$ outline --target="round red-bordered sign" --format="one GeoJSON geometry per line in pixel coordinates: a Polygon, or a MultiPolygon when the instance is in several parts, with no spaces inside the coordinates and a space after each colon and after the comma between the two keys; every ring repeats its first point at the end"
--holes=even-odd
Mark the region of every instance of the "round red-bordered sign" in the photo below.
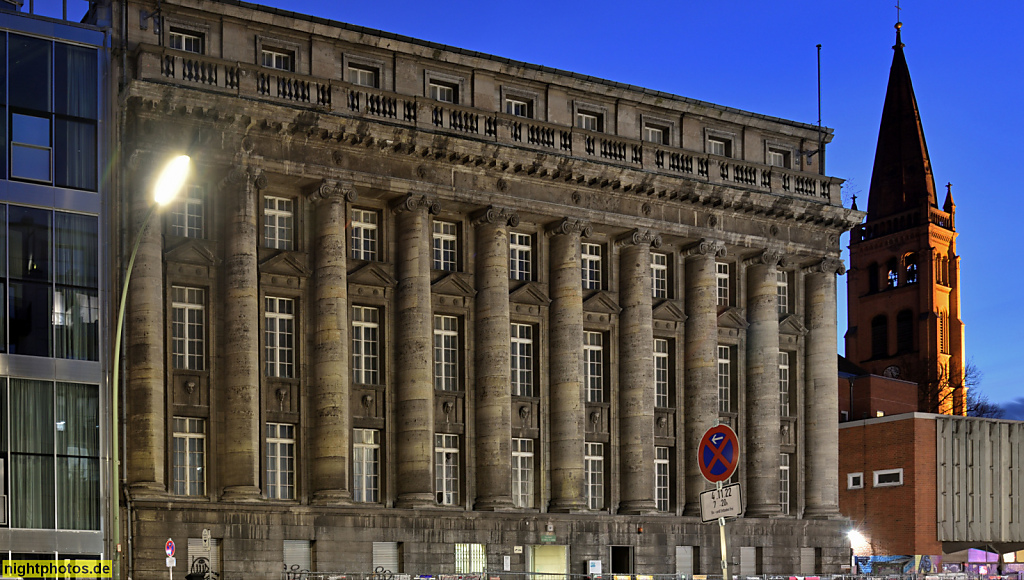
{"type": "Polygon", "coordinates": [[[723,482],[729,479],[735,471],[738,463],[740,453],[738,439],[734,431],[727,425],[717,425],[707,430],[700,442],[698,449],[698,461],[701,473],[711,483],[723,482]]]}
{"type": "Polygon", "coordinates": [[[165,552],[168,558],[173,557],[175,550],[175,545],[172,539],[169,538],[165,544],[165,552]]]}

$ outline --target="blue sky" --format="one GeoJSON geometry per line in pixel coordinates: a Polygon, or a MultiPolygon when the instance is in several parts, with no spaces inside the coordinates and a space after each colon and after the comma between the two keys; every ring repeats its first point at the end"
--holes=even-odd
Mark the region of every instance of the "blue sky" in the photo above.
{"type": "MultiPolygon", "coordinates": [[[[396,0],[389,2],[263,0],[262,4],[663,91],[755,112],[811,123],[817,123],[816,44],[822,44],[822,122],[836,131],[828,152],[826,173],[849,180],[844,197],[856,192],[864,210],[895,34],[896,0],[832,0],[777,2],[754,0],[696,2],[691,0],[615,2],[599,0],[492,2],[450,0],[442,4],[396,0]]],[[[1021,267],[1005,260],[1016,253],[1018,218],[1024,215],[1019,138],[1023,135],[1024,53],[1017,28],[1024,19],[1024,3],[1002,0],[977,5],[949,0],[904,0],[901,4],[905,50],[915,88],[938,190],[951,181],[957,208],[958,251],[962,258],[962,301],[968,359],[983,372],[981,388],[991,400],[1015,409],[1015,418],[1024,419],[1024,391],[1016,381],[1020,368],[1018,327],[1024,319],[1021,267]]],[[[845,277],[840,279],[840,349],[845,328],[845,277]]]]}

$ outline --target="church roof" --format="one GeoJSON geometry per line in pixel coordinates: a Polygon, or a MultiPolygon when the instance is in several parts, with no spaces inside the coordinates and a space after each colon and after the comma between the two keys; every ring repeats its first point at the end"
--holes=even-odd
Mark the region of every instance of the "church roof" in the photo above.
{"type": "Polygon", "coordinates": [[[926,205],[938,207],[933,176],[919,112],[900,36],[901,23],[897,23],[896,43],[881,120],[869,193],[867,222],[874,221],[926,205]]]}

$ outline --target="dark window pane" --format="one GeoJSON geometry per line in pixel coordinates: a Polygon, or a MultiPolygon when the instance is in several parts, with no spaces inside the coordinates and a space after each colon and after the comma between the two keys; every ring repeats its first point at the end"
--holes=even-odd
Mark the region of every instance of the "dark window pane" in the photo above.
{"type": "Polygon", "coordinates": [[[7,156],[6,146],[8,142],[7,135],[7,108],[4,106],[0,106],[0,143],[4,144],[4,149],[0,151],[0,179],[5,179],[8,177],[7,168],[7,156]]]}
{"type": "Polygon", "coordinates": [[[10,485],[11,527],[20,528],[51,529],[55,528],[54,491],[54,456],[27,455],[11,453],[11,480],[10,485]]]}
{"type": "Polygon", "coordinates": [[[98,360],[98,332],[99,300],[97,291],[78,288],[58,287],[54,293],[53,319],[54,331],[54,357],[61,358],[83,360],[98,360]]]}
{"type": "Polygon", "coordinates": [[[95,50],[59,43],[54,44],[54,63],[55,69],[54,90],[54,110],[59,114],[92,119],[97,119],[97,59],[95,50]]]}
{"type": "Polygon", "coordinates": [[[96,176],[96,124],[79,122],[57,118],[55,122],[54,143],[54,181],[56,186],[94,191],[97,189],[96,176]]]}
{"type": "Polygon", "coordinates": [[[10,77],[19,80],[10,86],[10,105],[40,111],[51,112],[50,99],[52,91],[51,82],[51,72],[52,64],[51,49],[52,45],[50,41],[11,34],[9,38],[10,46],[10,77]]]}
{"type": "Polygon", "coordinates": [[[54,212],[54,237],[55,255],[54,280],[59,285],[77,286],[95,289],[98,285],[98,266],[97,217],[61,212],[54,212]]]}
{"type": "Polygon", "coordinates": [[[58,457],[56,463],[57,528],[61,529],[82,530],[99,530],[100,509],[99,488],[99,458],[65,457],[58,457]]]}
{"type": "Polygon", "coordinates": [[[11,117],[11,178],[21,178],[47,182],[51,182],[51,152],[50,119],[46,117],[40,117],[13,113],[11,117]]]}
{"type": "Polygon", "coordinates": [[[9,234],[9,264],[11,277],[16,279],[46,281],[50,280],[50,247],[52,211],[16,206],[9,206],[8,230],[9,234]]]}
{"type": "Polygon", "coordinates": [[[41,356],[50,356],[51,329],[51,289],[49,284],[11,282],[10,292],[10,322],[9,353],[14,354],[41,356]]]}
{"type": "Polygon", "coordinates": [[[7,44],[7,37],[6,33],[0,32],[0,104],[6,103],[6,90],[7,76],[6,72],[7,66],[6,50],[7,44]]]}

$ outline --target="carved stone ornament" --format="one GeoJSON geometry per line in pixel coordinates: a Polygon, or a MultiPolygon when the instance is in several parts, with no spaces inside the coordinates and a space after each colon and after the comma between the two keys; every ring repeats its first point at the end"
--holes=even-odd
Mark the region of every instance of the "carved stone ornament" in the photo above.
{"type": "Polygon", "coordinates": [[[590,422],[594,425],[596,426],[600,421],[601,417],[601,415],[600,411],[593,411],[590,415],[590,422]]]}
{"type": "Polygon", "coordinates": [[[276,397],[280,404],[284,404],[283,403],[288,393],[287,389],[283,387],[279,387],[281,388],[276,389],[275,393],[276,397]]]}
{"type": "Polygon", "coordinates": [[[496,183],[498,190],[504,192],[508,191],[509,187],[508,182],[504,179],[499,178],[496,183]]]}
{"type": "Polygon", "coordinates": [[[782,258],[782,257],[779,251],[774,249],[766,249],[758,254],[743,261],[743,264],[747,266],[761,265],[770,266],[778,266],[782,258]]]}
{"type": "Polygon", "coordinates": [[[643,203],[641,209],[642,213],[646,216],[648,216],[652,213],[653,209],[650,203],[643,203]]]}
{"type": "Polygon", "coordinates": [[[656,421],[659,428],[664,428],[667,424],[667,419],[663,416],[659,416],[656,421]]]}
{"type": "Polygon", "coordinates": [[[343,201],[354,202],[358,197],[358,195],[350,183],[326,179],[323,179],[318,185],[311,187],[308,193],[309,200],[315,204],[322,201],[338,202],[343,201]]]}
{"type": "Polygon", "coordinates": [[[185,389],[189,395],[193,394],[197,386],[196,382],[190,379],[185,381],[184,386],[185,389]]]}
{"type": "Polygon", "coordinates": [[[617,241],[617,245],[620,247],[632,245],[638,246],[646,244],[654,248],[660,248],[662,244],[662,240],[660,235],[655,234],[649,230],[642,230],[636,229],[620,237],[617,241]]]}
{"type": "Polygon", "coordinates": [[[574,191],[571,196],[573,203],[578,205],[581,203],[582,199],[582,195],[578,191],[574,191]]]}
{"type": "Polygon", "coordinates": [[[574,220],[567,217],[547,229],[548,235],[568,235],[576,233],[583,237],[590,237],[593,232],[592,226],[589,222],[585,222],[581,220],[574,220]]]}
{"type": "Polygon", "coordinates": [[[772,224],[769,228],[769,233],[771,237],[778,237],[779,233],[780,233],[780,229],[778,225],[772,224]]]}
{"type": "Polygon", "coordinates": [[[442,405],[442,409],[446,416],[450,414],[454,410],[454,406],[453,402],[449,401],[445,401],[442,405]]]}
{"type": "Polygon", "coordinates": [[[706,255],[710,254],[716,257],[724,257],[728,254],[723,242],[703,238],[696,244],[688,248],[681,253],[685,256],[700,255],[706,255]]]}
{"type": "Polygon", "coordinates": [[[364,394],[361,398],[361,402],[362,406],[366,409],[370,408],[374,401],[374,396],[371,394],[364,394]]]}
{"type": "Polygon", "coordinates": [[[220,184],[220,189],[245,186],[245,188],[254,187],[259,190],[265,189],[268,184],[268,180],[264,172],[256,166],[236,165],[231,170],[225,178],[220,184]]]}
{"type": "Polygon", "coordinates": [[[417,194],[409,193],[404,198],[400,198],[391,203],[391,207],[392,211],[397,214],[407,211],[416,211],[422,209],[427,209],[429,213],[436,215],[441,212],[441,208],[440,203],[424,194],[417,194]]]}
{"type": "Polygon", "coordinates": [[[518,413],[521,419],[525,422],[529,418],[531,414],[531,408],[527,405],[523,405],[519,407],[518,413]]]}
{"type": "Polygon", "coordinates": [[[500,207],[491,205],[474,215],[473,220],[473,225],[492,224],[501,224],[516,227],[519,225],[519,213],[508,208],[500,207]]]}
{"type": "Polygon", "coordinates": [[[716,228],[719,224],[719,220],[718,216],[714,215],[710,215],[707,219],[707,226],[711,228],[716,228]]]}
{"type": "Polygon", "coordinates": [[[826,257],[808,267],[804,268],[804,273],[815,273],[834,274],[842,275],[846,273],[846,268],[842,260],[831,257],[826,257]]]}

